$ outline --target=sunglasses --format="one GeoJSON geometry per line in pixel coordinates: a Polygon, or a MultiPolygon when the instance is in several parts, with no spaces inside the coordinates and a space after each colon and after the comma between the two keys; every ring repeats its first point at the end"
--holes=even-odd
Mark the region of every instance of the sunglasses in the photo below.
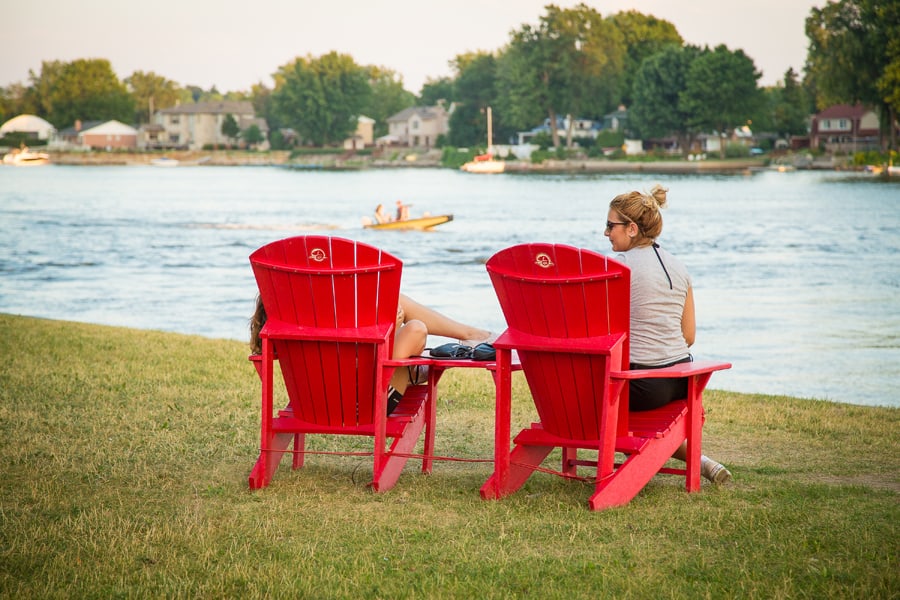
{"type": "Polygon", "coordinates": [[[606,221],[606,231],[610,231],[613,227],[617,225],[621,225],[626,226],[630,224],[629,222],[618,222],[606,221]]]}

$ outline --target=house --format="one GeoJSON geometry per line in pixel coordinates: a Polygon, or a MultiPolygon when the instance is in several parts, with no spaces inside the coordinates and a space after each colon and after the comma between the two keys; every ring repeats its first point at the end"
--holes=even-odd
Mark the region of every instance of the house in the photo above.
{"type": "Polygon", "coordinates": [[[429,148],[435,145],[439,135],[446,135],[449,129],[449,113],[442,104],[429,107],[414,107],[408,108],[388,118],[388,135],[378,139],[382,141],[386,140],[404,146],[429,148]]]}
{"type": "Polygon", "coordinates": [[[133,149],[137,147],[137,138],[138,132],[135,128],[115,120],[110,120],[90,128],[82,130],[78,136],[81,146],[88,148],[109,150],[114,149],[133,149]]]}
{"type": "Polygon", "coordinates": [[[860,104],[852,105],[841,104],[831,106],[813,116],[811,125],[810,138],[811,147],[821,149],[828,152],[875,150],[879,149],[879,120],[877,114],[872,110],[860,104]]]}
{"type": "Polygon", "coordinates": [[[54,146],[63,149],[70,149],[77,148],[82,146],[81,135],[82,131],[101,125],[105,121],[99,120],[84,121],[77,119],[73,125],[59,131],[56,136],[54,146]]]}
{"type": "Polygon", "coordinates": [[[358,125],[356,130],[352,136],[344,141],[343,145],[344,149],[351,150],[359,150],[372,145],[374,142],[374,128],[375,120],[371,118],[362,115],[358,117],[358,125]]]}
{"type": "Polygon", "coordinates": [[[183,104],[170,108],[158,110],[154,116],[155,123],[163,127],[164,133],[154,140],[163,147],[185,147],[192,150],[200,150],[211,147],[236,145],[239,141],[222,133],[222,126],[228,116],[232,116],[242,132],[252,125],[257,125],[264,137],[268,138],[268,126],[264,119],[256,118],[252,103],[244,101],[219,101],[214,102],[183,104]]]}
{"type": "MultiPolygon", "coordinates": [[[[602,124],[591,119],[583,118],[577,118],[571,120],[572,128],[572,137],[577,141],[578,138],[588,138],[595,139],[599,131],[602,127],[602,124]]],[[[541,133],[552,135],[552,129],[550,125],[550,119],[546,117],[542,125],[536,127],[528,131],[518,132],[518,141],[519,145],[526,144],[530,142],[535,136],[541,133]]],[[[566,140],[568,136],[570,120],[569,116],[557,116],[557,134],[561,140],[566,140]]]]}

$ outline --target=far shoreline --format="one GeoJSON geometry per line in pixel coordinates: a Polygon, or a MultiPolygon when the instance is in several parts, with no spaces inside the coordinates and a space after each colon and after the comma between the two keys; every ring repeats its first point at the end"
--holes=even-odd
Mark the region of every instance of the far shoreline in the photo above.
{"type": "MultiPolygon", "coordinates": [[[[51,151],[51,164],[70,166],[153,166],[152,160],[164,157],[178,161],[178,167],[203,166],[273,166],[297,169],[350,170],[411,168],[449,168],[440,165],[441,150],[390,148],[377,155],[348,152],[341,154],[305,154],[292,159],[290,151],[251,152],[238,150],[153,152],[51,151]]],[[[761,170],[851,170],[844,161],[834,157],[821,157],[815,160],[797,156],[784,156],[777,165],[768,157],[735,159],[665,160],[548,159],[541,163],[526,161],[506,161],[506,174],[544,174],[567,173],[604,174],[633,173],[676,174],[746,174],[761,170]]]]}

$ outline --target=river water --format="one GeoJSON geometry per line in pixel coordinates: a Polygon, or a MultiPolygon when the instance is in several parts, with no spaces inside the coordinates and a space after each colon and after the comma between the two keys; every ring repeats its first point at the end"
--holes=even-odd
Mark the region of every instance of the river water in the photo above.
{"type": "Polygon", "coordinates": [[[618,193],[661,183],[670,189],[661,244],[685,261],[693,277],[699,325],[694,357],[733,362],[733,370],[714,374],[710,387],[743,392],[782,394],[858,404],[900,406],[900,183],[833,172],[758,172],[740,175],[473,175],[442,169],[402,169],[349,172],[301,171],[277,167],[243,167],[55,166],[0,169],[0,312],[244,340],[256,290],[247,257],[254,249],[277,238],[312,233],[342,236],[378,245],[404,259],[403,291],[453,317],[497,331],[504,325],[483,263],[496,251],[516,243],[539,241],[565,243],[611,253],[603,231],[609,200],[618,193]],[[391,232],[362,230],[361,221],[379,202],[391,207],[398,198],[412,204],[412,215],[453,213],[455,219],[432,232],[391,232]]]}

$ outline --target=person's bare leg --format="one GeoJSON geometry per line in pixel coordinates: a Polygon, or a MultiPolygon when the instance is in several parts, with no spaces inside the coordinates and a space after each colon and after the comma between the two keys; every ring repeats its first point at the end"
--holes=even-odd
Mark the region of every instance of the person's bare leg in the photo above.
{"type": "Polygon", "coordinates": [[[469,345],[475,345],[488,340],[492,335],[490,331],[470,326],[454,320],[430,308],[419,303],[405,295],[400,294],[400,305],[405,315],[407,322],[414,319],[421,321],[427,327],[427,334],[458,339],[462,343],[469,345]]]}
{"type": "MultiPolygon", "coordinates": [[[[394,359],[407,358],[420,355],[424,350],[428,332],[424,322],[417,320],[408,320],[403,326],[399,328],[395,336],[393,354],[394,359]]],[[[391,379],[390,385],[402,394],[406,389],[410,380],[407,368],[402,367],[396,369],[391,379]]]]}

